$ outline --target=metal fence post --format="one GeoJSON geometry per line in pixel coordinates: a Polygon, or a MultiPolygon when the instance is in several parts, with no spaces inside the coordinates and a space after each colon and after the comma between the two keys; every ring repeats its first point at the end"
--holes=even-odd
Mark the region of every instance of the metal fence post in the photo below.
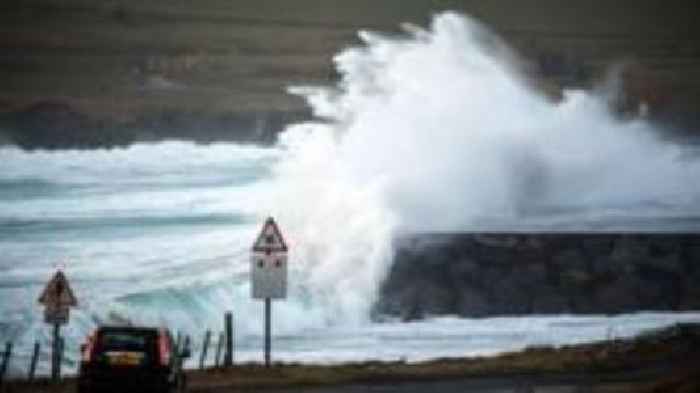
{"type": "Polygon", "coordinates": [[[191,354],[191,338],[189,335],[185,335],[183,347],[181,353],[190,352],[191,354]]]}
{"type": "Polygon", "coordinates": [[[224,367],[231,367],[233,363],[233,316],[232,312],[225,312],[225,329],[226,341],[225,339],[226,346],[224,358],[224,367]]]}
{"type": "Polygon", "coordinates": [[[177,333],[175,345],[175,350],[178,355],[179,355],[181,349],[182,341],[182,334],[179,330],[177,333]]]}
{"type": "Polygon", "coordinates": [[[183,354],[190,350],[190,336],[185,334],[184,339],[184,343],[182,340],[182,336],[180,332],[178,332],[178,342],[176,345],[176,356],[175,356],[177,364],[177,368],[178,372],[182,370],[184,362],[183,354]]]}
{"type": "Polygon", "coordinates": [[[199,368],[200,370],[204,368],[205,363],[210,342],[211,338],[211,331],[207,330],[204,337],[203,345],[200,357],[199,368]]]}
{"type": "Polygon", "coordinates": [[[12,353],[12,349],[13,345],[12,342],[7,342],[5,348],[5,350],[3,356],[3,360],[1,364],[0,365],[0,386],[2,385],[4,378],[5,375],[9,367],[9,365],[12,353]]]}
{"type": "Polygon", "coordinates": [[[223,332],[220,332],[218,340],[217,345],[215,360],[215,368],[219,368],[221,364],[221,356],[225,337],[223,332]]]}
{"type": "Polygon", "coordinates": [[[39,341],[36,341],[34,345],[33,355],[32,356],[29,370],[28,375],[28,379],[30,382],[34,380],[36,369],[38,359],[40,351],[40,345],[39,341]]]}

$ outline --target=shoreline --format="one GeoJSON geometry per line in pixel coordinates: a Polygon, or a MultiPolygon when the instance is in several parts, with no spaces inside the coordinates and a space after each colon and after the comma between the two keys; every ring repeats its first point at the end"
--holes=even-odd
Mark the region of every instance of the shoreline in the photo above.
{"type": "MultiPolygon", "coordinates": [[[[653,330],[628,339],[617,339],[590,344],[564,346],[557,348],[548,346],[532,347],[519,352],[506,353],[492,357],[446,358],[417,363],[395,362],[364,362],[335,365],[311,365],[274,363],[269,369],[259,364],[243,364],[227,369],[186,370],[189,392],[209,393],[263,389],[269,391],[282,391],[292,388],[322,391],[362,391],[375,386],[409,391],[431,384],[445,384],[446,391],[462,389],[466,386],[482,386],[486,388],[505,388],[517,386],[521,384],[554,388],[564,386],[586,386],[628,388],[632,390],[613,390],[623,392],[653,391],[658,392],[675,392],[677,387],[698,386],[694,376],[700,371],[700,324],[682,323],[668,328],[653,330]]],[[[41,392],[69,392],[74,389],[75,377],[65,379],[58,385],[49,385],[45,379],[31,383],[20,381],[9,381],[2,391],[6,393],[41,392]]]]}

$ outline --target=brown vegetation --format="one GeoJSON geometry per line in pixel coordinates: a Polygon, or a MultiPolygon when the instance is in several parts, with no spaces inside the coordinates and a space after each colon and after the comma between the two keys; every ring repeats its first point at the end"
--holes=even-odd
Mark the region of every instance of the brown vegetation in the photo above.
{"type": "MultiPolygon", "coordinates": [[[[528,376],[535,376],[541,379],[565,375],[574,376],[587,376],[600,383],[617,383],[622,380],[630,393],[643,391],[648,388],[648,393],[674,393],[697,392],[698,381],[694,378],[700,370],[697,365],[700,360],[700,325],[681,324],[673,327],[644,334],[632,339],[607,341],[599,343],[558,348],[547,347],[531,348],[524,351],[492,357],[441,359],[421,363],[391,362],[369,362],[334,365],[275,364],[269,369],[257,364],[245,364],[226,369],[193,370],[188,372],[189,391],[196,392],[232,391],[300,387],[314,387],[356,384],[375,384],[399,382],[423,382],[452,379],[501,378],[506,381],[528,376]]],[[[16,382],[9,384],[2,393],[44,392],[49,393],[69,392],[74,390],[74,379],[69,379],[58,385],[51,385],[44,381],[31,384],[16,382]]]]}

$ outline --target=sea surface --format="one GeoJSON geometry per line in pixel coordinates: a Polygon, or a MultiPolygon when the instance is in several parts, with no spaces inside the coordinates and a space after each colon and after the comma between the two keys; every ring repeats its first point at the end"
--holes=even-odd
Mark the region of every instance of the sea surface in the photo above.
{"type": "MultiPolygon", "coordinates": [[[[59,268],[66,272],[80,305],[71,312],[71,323],[63,328],[68,347],[66,370],[73,371],[78,347],[85,335],[99,323],[138,323],[170,326],[173,330],[192,335],[196,357],[205,329],[213,330],[215,343],[223,325],[223,312],[234,311],[237,361],[262,361],[262,303],[250,298],[249,275],[249,250],[264,217],[258,209],[258,196],[274,191],[271,169],[283,155],[278,149],[249,147],[227,144],[204,146],[178,142],[167,142],[106,151],[25,152],[15,148],[0,148],[3,169],[0,173],[0,331],[0,342],[13,341],[18,354],[10,366],[16,374],[28,367],[30,350],[36,339],[43,344],[41,371],[46,372],[51,327],[43,323],[42,307],[36,301],[48,279],[59,268]]],[[[397,321],[373,323],[365,317],[336,315],[349,310],[333,308],[333,298],[316,299],[305,287],[312,285],[305,272],[291,265],[290,298],[273,303],[274,360],[313,363],[332,363],[373,359],[415,361],[438,357],[494,354],[531,345],[579,343],[633,334],[679,321],[700,321],[700,314],[642,314],[613,317],[595,316],[534,316],[469,320],[439,316],[421,322],[404,323],[397,321]]],[[[359,287],[356,294],[348,293],[340,296],[366,296],[359,287]]],[[[214,350],[208,352],[213,363],[214,350]]]]}

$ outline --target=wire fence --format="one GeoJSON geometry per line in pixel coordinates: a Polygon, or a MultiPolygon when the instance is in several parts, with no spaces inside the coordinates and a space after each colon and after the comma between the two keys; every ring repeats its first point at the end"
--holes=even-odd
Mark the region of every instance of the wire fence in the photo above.
{"type": "MultiPolygon", "coordinates": [[[[196,363],[189,363],[189,367],[201,369],[229,367],[233,365],[233,354],[234,348],[232,315],[228,312],[225,316],[225,330],[219,332],[205,331],[201,339],[201,346],[198,346],[198,357],[196,363]]],[[[10,379],[32,381],[37,380],[37,371],[41,361],[51,361],[51,357],[41,356],[42,345],[39,341],[35,341],[28,364],[21,365],[16,363],[21,360],[26,362],[27,357],[19,358],[15,352],[14,343],[8,341],[0,351],[0,387],[10,379]],[[12,364],[12,372],[9,371],[12,364]]],[[[174,354],[173,358],[174,366],[180,369],[184,368],[187,356],[182,356],[186,353],[190,356],[193,342],[192,337],[178,332],[173,343],[174,354]]],[[[65,346],[61,337],[57,350],[56,356],[59,367],[58,379],[60,379],[60,365],[69,360],[65,358],[65,346]]]]}

